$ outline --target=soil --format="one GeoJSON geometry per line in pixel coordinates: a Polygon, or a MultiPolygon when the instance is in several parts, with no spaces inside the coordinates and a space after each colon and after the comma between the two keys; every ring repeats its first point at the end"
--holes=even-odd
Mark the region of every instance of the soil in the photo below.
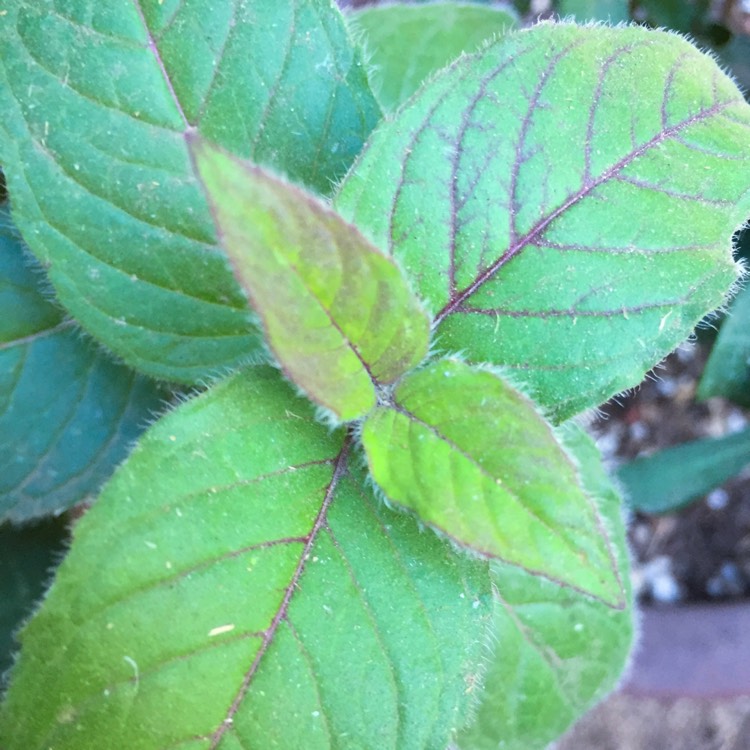
{"type": "MultiPolygon", "coordinates": [[[[750,592],[750,475],[740,475],[679,512],[660,516],[634,515],[629,530],[636,589],[641,602],[670,603],[713,599],[724,600],[747,596],[750,592]]],[[[611,467],[669,446],[704,437],[717,437],[744,428],[750,421],[750,413],[723,399],[713,398],[701,403],[695,400],[695,391],[710,349],[710,341],[685,345],[673,354],[632,393],[606,404],[590,427],[611,467]]]]}

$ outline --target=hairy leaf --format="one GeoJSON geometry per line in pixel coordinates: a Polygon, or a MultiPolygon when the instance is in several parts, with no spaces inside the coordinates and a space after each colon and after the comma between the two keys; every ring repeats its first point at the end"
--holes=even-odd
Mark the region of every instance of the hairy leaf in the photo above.
{"type": "Polygon", "coordinates": [[[712,490],[739,472],[750,463],[750,428],[719,438],[705,439],[693,441],[662,450],[650,456],[640,457],[618,469],[617,475],[625,490],[627,499],[631,507],[642,512],[655,514],[673,512],[712,490]]]}
{"type": "Polygon", "coordinates": [[[151,381],[116,363],[85,339],[42,294],[43,273],[37,266],[27,264],[5,209],[0,209],[0,520],[23,521],[42,515],[60,512],[97,491],[156,412],[161,410],[168,391],[151,381]]]}
{"type": "Polygon", "coordinates": [[[271,347],[289,377],[313,399],[346,421],[362,416],[376,404],[376,385],[390,383],[422,361],[427,354],[430,322],[395,263],[370,244],[359,232],[311,195],[221,151],[200,140],[192,146],[197,168],[206,188],[222,245],[234,264],[236,275],[262,320],[271,347]]]}
{"type": "MultiPolygon", "coordinates": [[[[633,638],[632,607],[613,609],[598,601],[507,564],[492,562],[491,569],[494,592],[494,652],[490,658],[475,722],[460,738],[458,744],[464,750],[541,750],[568,728],[580,715],[613,688],[625,667],[633,638]]],[[[578,427],[566,425],[566,443],[579,461],[584,485],[597,500],[626,587],[628,602],[631,596],[628,580],[628,561],[620,500],[601,466],[598,452],[590,439],[578,427]]]]}
{"type": "Polygon", "coordinates": [[[192,169],[185,134],[197,130],[230,150],[279,169],[323,192],[345,171],[380,114],[363,72],[360,52],[352,47],[339,12],[326,0],[253,0],[241,2],[137,0],[104,3],[94,0],[12,0],[0,19],[0,155],[13,199],[14,218],[33,252],[46,263],[60,301],[85,328],[131,365],[155,377],[191,383],[245,360],[260,342],[249,321],[245,301],[215,241],[214,230],[204,196],[192,169]]]}
{"type": "Polygon", "coordinates": [[[644,372],[686,336],[705,312],[718,306],[737,271],[730,252],[730,235],[750,211],[750,107],[713,61],[678,36],[636,28],[544,24],[511,35],[445,69],[391,119],[380,125],[341,187],[334,204],[380,247],[397,257],[436,318],[439,346],[511,368],[530,386],[533,397],[561,420],[639,382],[644,372]]]}
{"type": "Polygon", "coordinates": [[[23,648],[0,719],[0,745],[6,750],[101,750],[103,736],[110,748],[331,748],[347,746],[377,750],[444,746],[463,724],[472,697],[465,688],[477,680],[490,597],[486,565],[460,556],[433,535],[421,533],[414,520],[384,509],[346,459],[351,438],[313,422],[310,404],[296,396],[274,369],[257,367],[224,382],[170,414],[151,429],[76,529],[73,546],[39,614],[21,633],[23,648]]]}
{"type": "Polygon", "coordinates": [[[439,361],[405,377],[397,386],[391,406],[377,408],[364,422],[361,436],[373,477],[389,499],[415,512],[421,520],[477,554],[509,562],[564,586],[568,585],[616,606],[624,606],[622,577],[594,502],[581,487],[575,463],[560,445],[551,427],[539,416],[532,403],[494,373],[451,360],[439,361]]]}
{"type": "Polygon", "coordinates": [[[723,322],[699,385],[698,396],[703,399],[719,395],[730,399],[746,407],[750,405],[750,288],[745,288],[737,296],[732,303],[729,314],[723,322]]]}
{"type": "Polygon", "coordinates": [[[13,653],[17,647],[13,636],[23,622],[30,616],[37,601],[41,597],[50,578],[52,569],[62,556],[67,535],[66,527],[59,518],[25,528],[14,528],[7,524],[0,526],[0,590],[0,684],[0,696],[4,690],[4,674],[13,662],[13,653]]]}
{"type": "Polygon", "coordinates": [[[365,32],[368,61],[375,72],[370,76],[384,110],[391,110],[408,99],[428,77],[464,52],[472,52],[486,39],[502,35],[516,25],[517,18],[510,8],[459,2],[433,2],[423,5],[396,3],[365,7],[351,14],[356,23],[365,32]]]}

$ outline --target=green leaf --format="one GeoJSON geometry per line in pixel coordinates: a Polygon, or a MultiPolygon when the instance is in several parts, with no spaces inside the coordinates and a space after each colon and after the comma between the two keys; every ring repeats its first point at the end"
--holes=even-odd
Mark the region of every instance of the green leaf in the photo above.
{"type": "Polygon", "coordinates": [[[485,39],[502,35],[517,24],[517,16],[509,8],[458,2],[433,2],[425,5],[389,4],[362,8],[351,15],[357,25],[365,32],[368,61],[375,72],[370,76],[382,107],[390,111],[408,99],[428,77],[464,52],[475,51],[485,39]]]}
{"type": "Polygon", "coordinates": [[[628,0],[560,0],[557,10],[560,16],[574,16],[580,21],[592,19],[607,21],[612,24],[630,21],[629,5],[628,0]]]}
{"type": "Polygon", "coordinates": [[[392,406],[378,408],[363,422],[362,439],[373,478],[390,500],[415,512],[425,523],[477,554],[502,560],[554,581],[558,586],[570,586],[615,606],[623,606],[623,582],[596,506],[580,484],[575,463],[559,443],[551,427],[540,416],[531,402],[493,373],[453,360],[438,361],[404,378],[395,389],[392,406]]]}
{"type": "Polygon", "coordinates": [[[698,387],[698,397],[704,399],[714,396],[724,396],[744,406],[750,406],[750,288],[744,288],[737,296],[732,303],[729,314],[723,322],[698,387]]]}
{"type": "Polygon", "coordinates": [[[653,514],[673,512],[705,494],[735,475],[750,463],[750,429],[718,438],[698,440],[662,450],[650,456],[638,458],[618,469],[617,476],[624,488],[629,505],[636,510],[653,514]]]}
{"type": "Polygon", "coordinates": [[[13,636],[24,620],[30,616],[36,602],[42,595],[51,576],[51,571],[63,554],[67,533],[65,525],[57,518],[28,528],[14,528],[8,525],[0,526],[0,595],[0,691],[0,696],[4,689],[3,675],[13,662],[13,652],[18,648],[13,636]]]}
{"type": "Polygon", "coordinates": [[[686,337],[705,312],[718,306],[737,272],[729,250],[732,231],[750,214],[750,107],[713,61],[678,36],[637,28],[543,24],[515,33],[444,70],[391,119],[379,126],[341,187],[334,204],[379,246],[396,256],[436,318],[437,344],[447,351],[462,351],[473,361],[498,363],[512,369],[527,383],[534,398],[561,420],[639,382],[644,372],[686,337]]]}
{"type": "Polygon", "coordinates": [[[14,219],[33,252],[49,267],[49,275],[61,302],[88,331],[135,368],[161,379],[194,383],[247,359],[260,343],[242,295],[216,242],[214,228],[202,190],[192,170],[185,134],[197,131],[228,149],[278,169],[322,192],[343,174],[381,113],[368,87],[360,53],[349,40],[340,13],[328,0],[251,0],[247,2],[155,0],[104,3],[94,0],[13,0],[0,18],[0,155],[13,199],[14,219]]]}
{"type": "Polygon", "coordinates": [[[26,264],[23,249],[13,232],[6,208],[0,208],[0,520],[25,521],[44,514],[58,513],[97,491],[156,412],[161,411],[168,392],[157,384],[116,363],[80,335],[42,293],[43,276],[38,266],[26,264]]]}
{"type": "Polygon", "coordinates": [[[7,750],[102,750],[102,736],[110,748],[311,748],[443,748],[464,722],[472,697],[465,688],[478,679],[490,597],[486,565],[459,555],[434,535],[421,533],[414,520],[385,509],[347,458],[349,438],[312,421],[312,408],[269,368],[257,367],[224,382],[160,420],[147,434],[75,530],[74,543],[41,610],[21,634],[23,648],[0,718],[0,746],[7,750]]]}
{"type": "MultiPolygon", "coordinates": [[[[494,654],[489,658],[481,702],[475,713],[477,719],[458,741],[461,750],[541,750],[568,728],[576,719],[615,686],[625,667],[633,639],[632,606],[617,611],[598,601],[507,564],[492,562],[491,569],[494,592],[494,654]]],[[[566,443],[580,463],[582,478],[587,489],[597,500],[630,600],[631,594],[628,582],[628,560],[620,501],[601,466],[598,451],[583,431],[567,424],[566,443]]]]}
{"type": "Polygon", "coordinates": [[[366,241],[359,232],[313,196],[200,140],[192,145],[197,168],[208,195],[222,245],[233,262],[237,277],[263,322],[267,339],[286,374],[312,398],[345,421],[365,415],[376,403],[376,385],[390,383],[423,360],[428,351],[430,322],[395,263],[366,241]]]}

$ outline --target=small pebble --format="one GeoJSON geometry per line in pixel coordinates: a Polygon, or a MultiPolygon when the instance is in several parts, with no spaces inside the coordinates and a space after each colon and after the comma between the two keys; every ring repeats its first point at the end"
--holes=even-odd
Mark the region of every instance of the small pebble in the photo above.
{"type": "Polygon", "coordinates": [[[683,599],[683,593],[679,584],[672,573],[671,567],[672,563],[669,557],[663,555],[654,558],[648,564],[643,567],[642,572],[644,580],[644,589],[649,592],[656,603],[673,604],[683,599]]]}
{"type": "Polygon", "coordinates": [[[709,595],[713,597],[722,597],[739,596],[744,593],[745,585],[742,575],[737,565],[729,561],[725,561],[721,566],[717,574],[711,577],[706,584],[706,590],[709,595]]]}
{"type": "Polygon", "coordinates": [[[727,506],[729,499],[729,494],[724,488],[716,488],[706,496],[706,503],[710,509],[715,511],[722,510],[727,506]]]}
{"type": "Polygon", "coordinates": [[[649,429],[647,425],[639,420],[632,423],[629,428],[629,434],[632,440],[640,442],[645,439],[649,433],[649,429]]]}
{"type": "Polygon", "coordinates": [[[656,381],[656,389],[659,395],[669,398],[675,394],[677,389],[677,385],[675,381],[671,379],[661,379],[656,381]]]}
{"type": "Polygon", "coordinates": [[[727,416],[726,421],[726,425],[728,433],[733,433],[741,431],[747,426],[748,422],[744,415],[739,411],[733,409],[727,416]]]}

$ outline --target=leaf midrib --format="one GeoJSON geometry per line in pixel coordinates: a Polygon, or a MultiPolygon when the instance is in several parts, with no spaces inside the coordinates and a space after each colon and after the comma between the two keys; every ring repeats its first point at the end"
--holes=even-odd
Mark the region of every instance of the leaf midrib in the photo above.
{"type": "Polygon", "coordinates": [[[304,571],[308,559],[320,533],[326,527],[328,511],[333,501],[340,480],[347,473],[347,463],[353,437],[348,433],[334,462],[333,474],[320,507],[310,531],[296,567],[279,606],[269,626],[263,636],[263,642],[244,677],[235,697],[221,722],[212,735],[209,750],[216,750],[224,734],[232,725],[233,718],[238,711],[263,658],[271,645],[281,622],[286,618],[291,600],[298,587],[298,583],[304,571]]]}
{"type": "Polygon", "coordinates": [[[662,131],[645,143],[633,150],[589,183],[585,184],[563,202],[560,206],[538,221],[531,229],[508,248],[497,260],[481,273],[477,277],[472,283],[454,295],[435,316],[434,327],[438,326],[443,320],[457,310],[470,297],[488,281],[505,265],[536,239],[541,236],[552,223],[569,209],[585,198],[598,187],[614,177],[619,172],[648,151],[692,125],[717,114],[731,105],[732,101],[718,102],[683,121],[662,131]]]}

